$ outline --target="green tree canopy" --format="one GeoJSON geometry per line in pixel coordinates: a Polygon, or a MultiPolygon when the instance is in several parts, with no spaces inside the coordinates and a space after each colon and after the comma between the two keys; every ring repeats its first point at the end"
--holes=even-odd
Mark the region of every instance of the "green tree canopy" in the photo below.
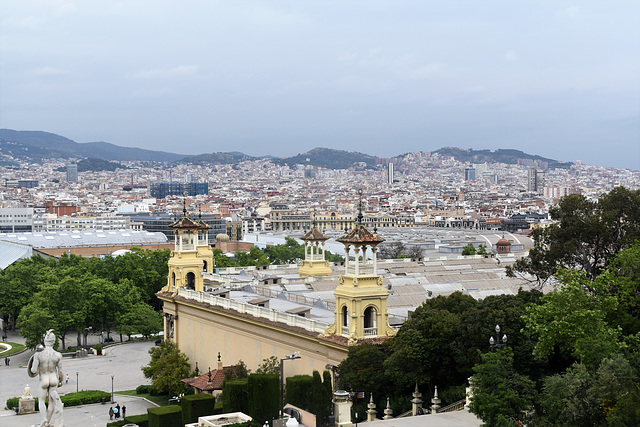
{"type": "Polygon", "coordinates": [[[168,340],[164,340],[161,344],[150,349],[149,351],[151,358],[149,365],[142,367],[144,376],[152,380],[153,386],[159,393],[166,393],[170,395],[176,395],[186,392],[187,388],[181,380],[191,376],[189,360],[187,356],[179,350],[176,344],[172,341],[168,340]]]}

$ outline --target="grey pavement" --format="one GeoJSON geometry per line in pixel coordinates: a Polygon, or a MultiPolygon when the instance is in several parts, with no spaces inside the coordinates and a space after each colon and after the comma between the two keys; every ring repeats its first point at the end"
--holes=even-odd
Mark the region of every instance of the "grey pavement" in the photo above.
{"type": "MultiPolygon", "coordinates": [[[[128,343],[112,345],[106,348],[106,356],[90,356],[83,358],[64,358],[62,362],[63,373],[69,373],[69,382],[62,385],[58,390],[61,395],[79,390],[102,390],[108,392],[114,391],[135,389],[138,385],[151,383],[142,374],[141,367],[148,364],[150,360],[149,349],[154,345],[154,341],[137,341],[128,343]]],[[[17,416],[14,411],[5,410],[7,398],[22,396],[26,383],[30,386],[33,395],[38,396],[38,378],[31,378],[27,375],[26,366],[33,351],[29,350],[20,354],[10,356],[10,366],[4,366],[4,362],[0,363],[0,427],[29,426],[39,422],[39,414],[17,416]]],[[[65,425],[70,427],[79,426],[104,426],[109,421],[108,404],[93,404],[64,408],[65,425]]],[[[146,409],[156,405],[143,399],[132,397],[115,395],[115,402],[127,405],[127,415],[146,414],[146,409]]],[[[24,339],[15,332],[9,332],[7,341],[24,343],[24,339]]],[[[91,336],[88,344],[98,343],[99,337],[91,336]]],[[[75,336],[71,336],[73,341],[68,338],[66,344],[75,343],[75,336]]]]}

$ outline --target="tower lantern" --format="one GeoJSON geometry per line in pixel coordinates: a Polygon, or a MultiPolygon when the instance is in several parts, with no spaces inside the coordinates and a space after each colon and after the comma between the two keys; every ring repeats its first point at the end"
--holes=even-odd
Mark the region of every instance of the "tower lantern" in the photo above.
{"type": "Polygon", "coordinates": [[[389,326],[387,306],[388,291],[382,285],[384,280],[377,273],[377,246],[385,240],[369,230],[362,223],[362,202],[360,198],[360,207],[355,227],[337,240],[345,245],[345,273],[339,277],[337,287],[334,293],[336,301],[335,323],[327,328],[325,335],[333,334],[348,337],[350,346],[360,339],[391,336],[395,334],[395,330],[389,326]]]}
{"type": "Polygon", "coordinates": [[[317,228],[314,219],[312,229],[305,234],[300,239],[304,241],[305,257],[299,269],[299,274],[301,277],[316,276],[330,276],[332,273],[329,263],[325,258],[325,243],[328,237],[317,228]]]}
{"type": "Polygon", "coordinates": [[[214,264],[213,252],[208,242],[208,232],[210,228],[202,219],[192,220],[189,216],[185,207],[181,218],[168,226],[174,230],[174,249],[171,254],[168,264],[169,269],[168,276],[168,282],[162,291],[176,293],[180,287],[202,292],[204,290],[203,281],[204,273],[212,271],[214,264]]]}

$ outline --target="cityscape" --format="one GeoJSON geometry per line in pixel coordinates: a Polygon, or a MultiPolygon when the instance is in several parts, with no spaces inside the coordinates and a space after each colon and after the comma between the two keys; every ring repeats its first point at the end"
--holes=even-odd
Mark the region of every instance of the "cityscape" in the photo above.
{"type": "Polygon", "coordinates": [[[639,3],[608,4],[594,0],[515,2],[377,0],[341,2],[248,1],[240,2],[0,0],[0,360],[0,425],[54,427],[307,427],[530,426],[640,426],[640,118],[639,3]]]}

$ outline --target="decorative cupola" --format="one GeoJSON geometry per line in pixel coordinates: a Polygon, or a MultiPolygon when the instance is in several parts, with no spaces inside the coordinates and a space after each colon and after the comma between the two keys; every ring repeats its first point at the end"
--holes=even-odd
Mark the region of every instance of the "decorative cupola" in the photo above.
{"type": "Polygon", "coordinates": [[[345,273],[337,279],[339,284],[334,292],[336,302],[335,323],[327,328],[324,335],[341,335],[347,337],[349,345],[356,344],[358,340],[367,338],[384,337],[395,335],[395,329],[389,327],[387,305],[388,292],[383,285],[383,278],[377,274],[377,245],[385,241],[375,233],[371,233],[362,223],[362,192],[360,191],[360,206],[355,227],[337,240],[345,245],[345,273]]]}
{"type": "Polygon", "coordinates": [[[328,261],[325,260],[325,242],[329,238],[316,227],[315,217],[314,219],[312,229],[300,238],[304,241],[305,253],[305,258],[301,263],[299,270],[299,275],[302,277],[315,276],[331,276],[332,272],[328,261]]]}
{"type": "Polygon", "coordinates": [[[199,220],[192,220],[187,213],[186,206],[183,206],[183,217],[168,226],[174,230],[175,245],[168,262],[168,283],[162,291],[176,293],[180,287],[203,292],[203,273],[212,271],[214,264],[213,252],[208,242],[208,231],[210,227],[202,220],[200,215],[199,220]]]}
{"type": "Polygon", "coordinates": [[[505,238],[503,233],[503,237],[499,240],[497,241],[496,246],[496,250],[498,254],[507,254],[511,252],[511,243],[505,238]]]}

